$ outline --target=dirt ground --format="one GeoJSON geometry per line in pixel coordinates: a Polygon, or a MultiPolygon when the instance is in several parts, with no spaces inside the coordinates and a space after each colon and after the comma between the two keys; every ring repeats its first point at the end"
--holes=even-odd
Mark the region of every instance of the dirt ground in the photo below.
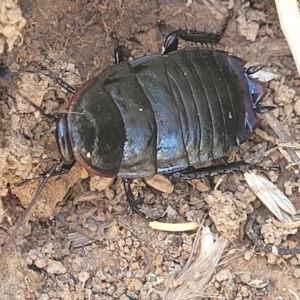
{"type": "MultiPolygon", "coordinates": [[[[22,44],[0,54],[0,58],[15,74],[12,83],[13,89],[1,89],[0,163],[3,167],[0,181],[3,206],[0,211],[0,245],[4,244],[40,184],[40,179],[29,181],[20,188],[13,184],[35,177],[48,167],[38,165],[43,158],[59,158],[53,133],[55,124],[44,117],[14,91],[17,90],[49,113],[64,111],[71,96],[50,78],[36,72],[33,62],[54,72],[71,85],[78,86],[102,70],[114,64],[114,50],[117,41],[110,36],[114,33],[130,50],[132,58],[160,52],[167,32],[180,28],[194,29],[217,32],[228,12],[228,7],[233,5],[234,16],[218,48],[245,59],[250,65],[261,64],[280,77],[269,83],[265,104],[276,106],[274,114],[286,131],[295,137],[300,137],[300,83],[290,52],[280,29],[273,1],[165,0],[23,0],[18,2],[27,24],[22,31],[22,44]],[[162,31],[157,24],[162,21],[167,25],[162,31]]],[[[66,175],[52,178],[47,184],[30,214],[2,259],[0,270],[0,299],[154,299],[162,299],[164,290],[173,271],[182,269],[190,254],[195,234],[162,232],[151,229],[146,221],[128,211],[121,179],[116,179],[103,191],[98,180],[76,166],[66,175]]],[[[155,218],[167,210],[167,220],[179,222],[205,219],[204,224],[210,226],[215,236],[222,235],[231,241],[225,256],[231,260],[217,268],[211,284],[204,295],[204,299],[300,299],[300,255],[280,257],[255,249],[252,242],[240,233],[247,216],[254,211],[265,220],[272,216],[248,187],[242,174],[230,174],[207,179],[176,183],[174,192],[169,195],[155,190],[140,180],[134,181],[133,190],[145,199],[144,211],[155,218]],[[214,185],[221,180],[218,191],[213,191],[214,185]]],[[[255,132],[251,137],[231,159],[259,162],[266,166],[279,165],[281,170],[264,172],[291,200],[299,209],[299,177],[297,167],[285,168],[289,163],[275,144],[255,132]]],[[[278,240],[287,247],[299,246],[299,233],[286,233],[287,241],[278,240]]],[[[261,129],[274,139],[278,137],[261,114],[261,129]]],[[[278,230],[273,228],[267,233],[272,236],[278,230]]]]}

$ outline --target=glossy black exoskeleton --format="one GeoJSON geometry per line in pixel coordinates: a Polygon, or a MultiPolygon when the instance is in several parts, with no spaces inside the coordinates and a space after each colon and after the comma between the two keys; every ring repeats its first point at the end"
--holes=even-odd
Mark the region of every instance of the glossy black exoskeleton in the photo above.
{"type": "MultiPolygon", "coordinates": [[[[258,105],[266,93],[266,84],[250,77],[258,68],[244,68],[245,61],[226,52],[207,47],[178,50],[178,39],[207,44],[214,44],[219,42],[233,14],[231,10],[220,33],[212,34],[196,31],[178,30],[168,35],[165,41],[163,54],[145,56],[129,62],[123,62],[124,56],[122,52],[123,46],[116,49],[115,54],[116,65],[105,70],[95,77],[82,85],[77,91],[59,79],[55,78],[61,84],[74,94],[70,102],[67,113],[60,114],[57,120],[56,137],[61,159],[45,176],[44,184],[50,176],[65,173],[77,162],[90,173],[106,177],[120,176],[125,179],[146,177],[159,173],[175,173],[178,178],[190,178],[184,170],[199,163],[213,160],[224,156],[238,148],[240,144],[246,141],[253,130],[257,128],[260,122],[256,114],[270,108],[258,105]]],[[[132,205],[134,201],[127,180],[124,181],[127,198],[132,205]]],[[[242,165],[238,164],[233,166],[240,170],[242,165]]],[[[145,217],[136,207],[135,211],[145,217]]],[[[196,169],[192,174],[198,174],[196,169]]],[[[41,187],[35,197],[39,195],[41,187]]]]}
{"type": "MultiPolygon", "coordinates": [[[[245,61],[222,51],[207,47],[178,50],[178,38],[204,45],[219,43],[233,14],[231,10],[220,33],[212,34],[196,31],[178,30],[168,35],[165,41],[163,54],[146,56],[124,63],[125,54],[123,45],[116,48],[115,55],[116,64],[82,85],[77,91],[55,75],[48,74],[74,95],[71,100],[67,112],[59,115],[57,119],[56,137],[61,160],[54,160],[50,171],[40,175],[44,178],[35,195],[3,249],[3,254],[50,177],[68,172],[76,162],[91,173],[106,177],[121,176],[124,180],[126,197],[133,210],[141,216],[149,219],[137,206],[130,187],[128,178],[147,177],[157,173],[170,173],[177,178],[186,179],[203,177],[208,174],[225,173],[231,170],[241,170],[248,167],[246,163],[239,162],[228,165],[190,171],[190,167],[225,156],[248,139],[252,131],[258,127],[260,122],[256,114],[260,112],[269,111],[272,107],[259,105],[266,93],[266,84],[250,77],[259,69],[255,67],[244,69],[245,61]]],[[[0,65],[0,87],[10,74],[6,68],[0,65]]],[[[28,99],[31,105],[42,110],[28,99]]],[[[46,117],[54,118],[44,113],[46,117]]]]}

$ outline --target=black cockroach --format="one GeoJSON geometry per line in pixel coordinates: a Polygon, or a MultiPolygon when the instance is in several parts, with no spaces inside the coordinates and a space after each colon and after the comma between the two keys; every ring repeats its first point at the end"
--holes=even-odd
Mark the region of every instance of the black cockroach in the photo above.
{"type": "MultiPolygon", "coordinates": [[[[191,171],[183,171],[199,163],[213,160],[222,157],[235,150],[248,139],[252,131],[258,127],[260,122],[256,114],[260,112],[269,111],[272,107],[258,105],[266,93],[266,85],[258,80],[252,79],[250,75],[258,71],[258,67],[244,68],[245,62],[240,58],[230,55],[226,52],[207,47],[193,48],[178,50],[178,39],[204,44],[214,44],[220,41],[233,14],[231,9],[220,33],[212,34],[196,31],[178,30],[168,35],[165,41],[163,54],[145,56],[129,62],[124,61],[123,45],[115,50],[116,65],[105,70],[76,90],[55,76],[56,81],[74,94],[70,102],[67,113],[60,114],[57,119],[56,138],[61,158],[44,176],[45,177],[32,201],[34,204],[49,177],[68,172],[76,162],[91,173],[106,177],[119,176],[123,178],[127,199],[135,211],[142,216],[147,217],[137,208],[127,178],[147,177],[157,173],[174,173],[175,178],[199,178],[208,173],[221,172],[228,170],[239,170],[248,165],[243,162],[216,169],[198,169],[191,171]]],[[[26,214],[19,224],[26,218],[26,214]]]]}
{"type": "MultiPolygon", "coordinates": [[[[146,177],[159,173],[175,173],[174,176],[182,178],[203,177],[203,169],[188,172],[182,171],[201,162],[206,162],[222,157],[235,150],[239,145],[247,140],[253,130],[257,128],[260,122],[255,114],[272,108],[258,105],[267,92],[265,84],[249,77],[260,68],[254,67],[244,69],[245,61],[226,52],[206,47],[178,50],[178,38],[203,44],[219,42],[233,14],[231,9],[219,34],[209,34],[196,31],[178,30],[168,35],[165,41],[163,55],[151,55],[142,57],[129,62],[124,62],[123,45],[118,47],[115,52],[116,65],[105,70],[81,86],[77,91],[61,82],[70,92],[75,93],[70,102],[68,112],[58,116],[56,131],[56,137],[63,164],[60,168],[54,171],[53,175],[68,171],[76,161],[90,173],[105,177],[139,178],[146,177]]],[[[127,199],[134,206],[134,200],[131,196],[128,181],[124,180],[127,199]]],[[[229,167],[238,169],[246,165],[239,163],[229,167]]]]}

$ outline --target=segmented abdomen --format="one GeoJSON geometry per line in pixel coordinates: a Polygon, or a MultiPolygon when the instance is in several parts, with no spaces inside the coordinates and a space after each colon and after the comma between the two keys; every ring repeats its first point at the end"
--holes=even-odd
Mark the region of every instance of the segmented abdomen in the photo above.
{"type": "Polygon", "coordinates": [[[132,167],[138,167],[137,172],[143,172],[150,169],[153,174],[157,172],[163,173],[172,172],[199,163],[222,157],[236,148],[237,128],[244,125],[239,122],[244,113],[243,98],[227,63],[227,53],[208,49],[193,48],[174,52],[166,56],[147,56],[122,65],[116,73],[120,78],[123,74],[119,70],[125,68],[123,80],[109,80],[111,74],[105,74],[103,82],[120,109],[125,123],[125,129],[128,137],[125,143],[124,155],[119,175],[128,176],[132,167]],[[146,104],[134,110],[128,103],[128,98],[130,103],[145,102],[146,104]],[[140,113],[143,120],[135,122],[138,128],[131,122],[133,118],[138,118],[140,113]],[[145,117],[143,112],[146,108],[151,111],[145,113],[145,117]],[[157,132],[156,138],[150,133],[157,132]],[[146,151],[153,155],[145,156],[146,151]],[[133,157],[140,161],[132,162],[133,157]],[[136,150],[136,143],[140,145],[136,150]],[[140,163],[144,163],[143,170],[140,163]],[[155,128],[153,122],[154,115],[155,128]]]}
{"type": "Polygon", "coordinates": [[[243,142],[248,135],[245,126],[245,114],[244,101],[251,98],[247,89],[247,83],[243,73],[243,61],[222,51],[207,49],[190,48],[192,49],[175,51],[165,56],[153,55],[142,57],[131,62],[126,62],[108,69],[101,73],[84,87],[75,98],[69,112],[77,112],[69,117],[69,124],[75,137],[74,147],[76,160],[80,163],[82,161],[101,174],[113,174],[115,169],[109,171],[109,161],[114,157],[114,166],[120,165],[118,175],[122,177],[143,177],[150,176],[156,173],[167,173],[183,169],[200,162],[204,162],[224,156],[237,147],[238,141],[243,142]],[[101,115],[102,109],[98,109],[98,103],[103,101],[114,103],[119,113],[114,108],[112,123],[116,121],[122,133],[125,128],[125,136],[116,132],[117,128],[107,133],[110,129],[108,120],[104,125],[101,119],[106,119],[107,113],[101,115]],[[83,140],[86,136],[84,129],[89,125],[94,130],[93,135],[88,137],[89,147],[83,140]],[[119,150],[112,155],[108,149],[114,149],[116,144],[119,150]],[[101,139],[104,131],[105,139],[101,139]],[[118,140],[114,138],[114,131],[118,140]],[[95,99],[97,93],[99,99],[95,99]]]}

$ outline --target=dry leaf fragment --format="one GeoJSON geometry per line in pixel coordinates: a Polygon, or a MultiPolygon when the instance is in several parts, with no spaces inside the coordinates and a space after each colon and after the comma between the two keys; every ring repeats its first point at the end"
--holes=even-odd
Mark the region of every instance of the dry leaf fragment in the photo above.
{"type": "Polygon", "coordinates": [[[177,300],[186,299],[195,300],[200,299],[203,297],[207,297],[211,298],[213,296],[217,297],[219,295],[213,295],[207,292],[207,289],[212,282],[212,279],[219,264],[224,251],[228,244],[228,240],[221,236],[215,241],[212,240],[212,245],[210,236],[212,234],[207,226],[201,233],[201,228],[200,226],[197,232],[190,257],[181,272],[175,276],[173,275],[169,280],[169,285],[167,286],[162,299],[165,300],[177,300]],[[197,251],[199,247],[207,249],[205,251],[197,251]],[[180,282],[180,284],[175,285],[176,282],[180,282]],[[199,239],[201,239],[201,243],[199,243],[199,239]],[[209,236],[209,242],[207,239],[209,236]]]}
{"type": "Polygon", "coordinates": [[[174,186],[165,176],[160,174],[156,174],[156,175],[150,177],[144,178],[144,181],[150,186],[162,192],[167,193],[169,194],[173,192],[174,188],[174,186]]]}
{"type": "Polygon", "coordinates": [[[292,223],[292,217],[297,214],[297,210],[287,197],[270,181],[264,176],[255,174],[254,172],[249,171],[244,173],[245,178],[248,184],[252,190],[256,195],[268,208],[277,218],[280,222],[292,223]]]}
{"type": "Polygon", "coordinates": [[[108,178],[97,176],[92,176],[90,182],[90,187],[91,191],[96,191],[94,190],[101,191],[102,191],[111,186],[115,178],[108,178]]]}

